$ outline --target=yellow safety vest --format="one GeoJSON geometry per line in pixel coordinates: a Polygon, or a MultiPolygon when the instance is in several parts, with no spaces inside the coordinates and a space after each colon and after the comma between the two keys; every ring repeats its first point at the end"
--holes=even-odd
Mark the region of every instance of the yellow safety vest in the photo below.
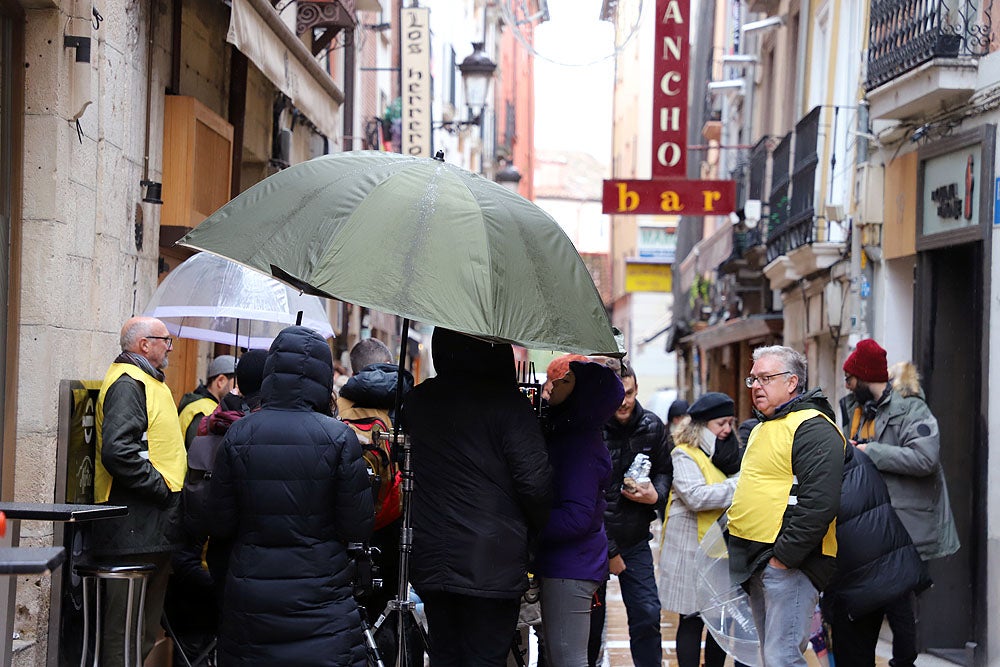
{"type": "Polygon", "coordinates": [[[113,363],[103,380],[99,394],[96,413],[97,440],[94,487],[95,503],[107,502],[110,496],[112,477],[103,465],[101,455],[103,440],[104,401],[107,391],[115,381],[125,374],[142,383],[145,389],[147,417],[147,431],[144,435],[147,441],[148,458],[151,464],[163,477],[169,489],[175,493],[181,490],[187,469],[185,448],[171,391],[166,384],[152,377],[135,365],[124,363],[113,363]]]}
{"type": "Polygon", "coordinates": [[[188,429],[195,417],[212,414],[219,403],[212,398],[204,397],[191,402],[186,405],[179,415],[179,420],[182,437],[186,435],[188,429]]]}
{"type": "MultiPolygon", "coordinates": [[[[698,466],[707,484],[716,484],[724,482],[728,477],[715,466],[705,452],[698,447],[678,442],[675,447],[688,454],[698,466]]],[[[711,527],[719,518],[725,510],[721,509],[711,509],[697,512],[698,539],[699,543],[711,527]]],[[[669,516],[669,510],[675,493],[671,490],[664,515],[663,529],[665,529],[669,516]]]]}
{"type": "MultiPolygon", "coordinates": [[[[836,426],[825,414],[815,409],[806,409],[793,412],[782,418],[763,422],[752,431],[741,465],[740,480],[735,491],[732,504],[728,512],[730,534],[751,541],[770,544],[775,542],[781,529],[783,517],[788,506],[796,503],[797,498],[790,495],[792,487],[797,481],[792,471],[791,453],[794,434],[801,424],[807,420],[819,416],[836,426]]],[[[822,542],[822,554],[835,557],[837,552],[836,533],[836,518],[830,524],[822,542]]],[[[837,429],[845,447],[846,441],[837,429]]]]}

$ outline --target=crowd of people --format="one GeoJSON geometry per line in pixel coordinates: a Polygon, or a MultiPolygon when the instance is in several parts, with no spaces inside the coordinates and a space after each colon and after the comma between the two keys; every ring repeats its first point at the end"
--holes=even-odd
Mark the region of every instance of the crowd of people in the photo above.
{"type": "MultiPolygon", "coordinates": [[[[437,327],[430,343],[436,376],[415,386],[382,342],[368,338],[350,351],[351,374],[334,361],[327,341],[306,327],[288,327],[267,350],[214,358],[205,381],[177,407],[163,379],[173,341],[161,320],[134,316],[122,328],[121,350],[102,383],[97,409],[96,501],[129,506],[128,516],[95,524],[91,553],[98,561],[153,564],[144,607],[144,657],[157,639],[165,603],[169,617],[204,619],[182,630],[216,652],[218,665],[367,665],[371,654],[363,630],[376,624],[400,586],[400,549],[409,560],[408,578],[427,618],[427,650],[432,666],[507,665],[531,575],[540,590],[539,663],[552,667],[596,665],[601,660],[608,577],[617,577],[626,612],[633,665],[662,665],[661,609],[677,613],[676,659],[680,667],[722,667],[727,653],[706,630],[698,593],[698,548],[710,530],[724,529],[731,581],[746,591],[764,666],[802,665],[817,608],[830,628],[832,652],[838,665],[874,665],[879,630],[887,617],[893,634],[893,666],[911,666],[916,656],[914,597],[930,584],[925,563],[959,550],[941,465],[938,427],[911,364],[889,371],[885,350],[872,339],[861,340],[843,365],[847,394],[840,404],[840,421],[822,389],[809,389],[805,356],[786,346],[755,349],[747,386],[754,416],[738,425],[735,398],[715,391],[671,405],[667,424],[640,404],[634,368],[616,359],[564,354],[548,366],[541,410],[536,410],[516,383],[513,348],[437,327]],[[376,545],[383,589],[359,591],[355,559],[358,546],[376,545]],[[398,456],[378,433],[401,426],[412,442],[412,477],[399,470],[398,456]],[[663,521],[658,554],[650,543],[656,521],[663,521]],[[403,495],[411,488],[410,516],[403,517],[403,495]]],[[[126,588],[110,585],[104,608],[102,664],[121,664],[126,588]]],[[[391,623],[381,627],[378,648],[391,665],[399,642],[391,623]]]]}

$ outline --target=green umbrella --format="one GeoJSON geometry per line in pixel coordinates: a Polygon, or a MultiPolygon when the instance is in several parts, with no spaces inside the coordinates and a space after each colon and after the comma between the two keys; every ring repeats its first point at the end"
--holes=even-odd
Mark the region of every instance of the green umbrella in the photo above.
{"type": "Polygon", "coordinates": [[[516,343],[527,347],[620,356],[602,300],[584,263],[561,227],[544,210],[492,181],[439,160],[363,150],[325,156],[292,166],[258,183],[217,211],[180,240],[180,244],[214,253],[272,275],[306,291],[491,340],[516,343]]]}

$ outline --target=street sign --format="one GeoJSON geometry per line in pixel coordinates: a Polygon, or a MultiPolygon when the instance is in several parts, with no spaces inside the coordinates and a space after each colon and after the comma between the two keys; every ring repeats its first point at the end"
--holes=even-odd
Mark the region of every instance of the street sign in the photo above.
{"type": "Polygon", "coordinates": [[[660,263],[647,263],[627,261],[626,266],[625,289],[626,293],[639,292],[672,292],[672,268],[670,264],[660,263]]]}
{"type": "Polygon", "coordinates": [[[653,178],[684,178],[687,174],[686,150],[687,142],[688,81],[690,57],[688,40],[690,13],[690,0],[657,0],[655,4],[656,14],[654,43],[656,47],[653,69],[653,117],[652,140],[653,149],[652,174],[653,178]]]}
{"type": "Polygon", "coordinates": [[[655,0],[653,106],[652,151],[651,180],[605,180],[603,190],[603,213],[617,215],[662,215],[666,214],[694,216],[725,215],[735,210],[735,181],[686,180],[687,171],[688,91],[690,60],[689,26],[691,17],[690,0],[655,0]]]}
{"type": "Polygon", "coordinates": [[[660,215],[666,214],[695,216],[725,215],[735,210],[736,181],[670,179],[655,179],[651,180],[604,180],[603,185],[602,212],[606,214],[629,215],[647,214],[660,215]]]}
{"type": "Polygon", "coordinates": [[[993,225],[1000,225],[1000,176],[995,179],[993,218],[993,225]]]}

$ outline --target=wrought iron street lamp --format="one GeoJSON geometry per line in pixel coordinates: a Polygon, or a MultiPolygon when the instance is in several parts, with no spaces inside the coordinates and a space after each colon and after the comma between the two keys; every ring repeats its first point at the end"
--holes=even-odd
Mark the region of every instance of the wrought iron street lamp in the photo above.
{"type": "Polygon", "coordinates": [[[462,121],[442,121],[434,125],[452,132],[470,125],[479,126],[482,121],[483,112],[488,100],[493,81],[493,76],[497,66],[488,56],[485,52],[485,44],[481,42],[472,42],[473,53],[468,56],[458,65],[462,78],[464,96],[469,112],[470,120],[462,121]]]}
{"type": "Polygon", "coordinates": [[[523,176],[512,162],[506,161],[501,169],[495,173],[494,180],[502,186],[516,193],[519,189],[519,184],[523,176]]]}

